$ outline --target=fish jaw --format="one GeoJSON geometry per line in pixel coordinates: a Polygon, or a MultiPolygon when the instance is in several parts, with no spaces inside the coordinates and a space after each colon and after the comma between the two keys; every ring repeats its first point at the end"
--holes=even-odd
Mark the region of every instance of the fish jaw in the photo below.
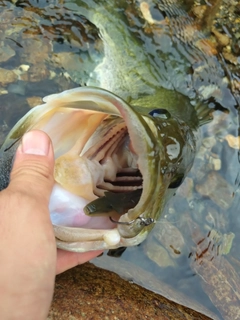
{"type": "MultiPolygon", "coordinates": [[[[63,250],[75,252],[86,252],[90,251],[103,250],[116,249],[120,247],[126,247],[135,246],[143,242],[147,238],[149,231],[143,231],[136,236],[131,238],[127,238],[121,237],[117,228],[110,230],[99,230],[98,240],[95,239],[90,241],[88,240],[79,240],[79,230],[81,233],[81,230],[69,229],[69,231],[67,227],[64,229],[58,226],[53,226],[56,238],[56,243],[58,248],[63,250]],[[57,238],[58,236],[64,240],[60,240],[57,238]],[[72,239],[69,241],[65,240],[66,239],[72,239]]],[[[92,233],[93,230],[90,229],[92,233]]]]}

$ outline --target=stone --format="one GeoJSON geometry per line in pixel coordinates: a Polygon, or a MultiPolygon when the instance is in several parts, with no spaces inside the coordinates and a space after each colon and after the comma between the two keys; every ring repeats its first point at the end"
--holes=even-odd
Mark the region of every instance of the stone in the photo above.
{"type": "Polygon", "coordinates": [[[4,43],[0,43],[0,62],[4,62],[8,60],[15,55],[15,52],[10,46],[6,45],[2,44],[4,43]]]}
{"type": "Polygon", "coordinates": [[[0,69],[0,85],[5,86],[6,86],[11,83],[15,82],[17,80],[17,76],[15,72],[12,70],[1,68],[0,69]]]}
{"type": "Polygon", "coordinates": [[[197,312],[177,304],[161,296],[143,288],[135,284],[130,283],[122,279],[116,274],[96,267],[89,263],[82,265],[63,273],[56,278],[55,291],[51,307],[47,320],[81,320],[86,319],[105,320],[140,320],[144,319],[159,320],[209,320],[211,319],[197,312]]]}

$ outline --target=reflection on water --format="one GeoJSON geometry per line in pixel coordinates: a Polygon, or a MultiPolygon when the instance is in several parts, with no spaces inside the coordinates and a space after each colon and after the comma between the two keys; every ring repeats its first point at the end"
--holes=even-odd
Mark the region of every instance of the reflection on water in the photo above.
{"type": "MultiPolygon", "coordinates": [[[[65,10],[60,1],[40,1],[0,1],[0,68],[1,115],[0,124],[7,131],[6,127],[10,128],[24,114],[32,107],[40,103],[42,97],[54,92],[58,92],[78,86],[80,82],[83,84],[86,80],[87,71],[91,70],[101,51],[101,44],[98,44],[97,37],[97,32],[84,18],[79,15],[74,14],[69,10],[65,10]],[[75,68],[78,63],[81,67],[75,68]],[[17,104],[12,102],[17,100],[17,104]]],[[[1,137],[0,143],[3,143],[3,137],[1,137]]]]}
{"type": "MultiPolygon", "coordinates": [[[[185,1],[187,13],[172,2],[159,1],[160,8],[151,2],[117,1],[112,14],[122,18],[125,36],[137,37],[134,41],[140,42],[139,48],[144,49],[143,65],[148,58],[148,77],[143,80],[149,90],[159,84],[167,88],[175,89],[191,98],[206,100],[211,108],[218,109],[214,113],[214,120],[201,128],[202,134],[202,142],[193,167],[188,176],[167,205],[160,220],[145,242],[137,247],[129,248],[122,253],[120,260],[104,256],[95,260],[95,264],[112,269],[122,275],[170,298],[218,319],[239,319],[240,297],[239,286],[240,280],[239,265],[240,219],[238,213],[240,192],[239,163],[239,119],[236,107],[239,105],[239,52],[236,45],[239,41],[239,37],[234,38],[230,26],[238,13],[240,4],[228,7],[232,17],[226,33],[226,15],[221,10],[220,3],[224,8],[224,1],[211,1],[212,6],[202,5],[192,5],[193,1],[185,1]],[[208,10],[213,15],[219,12],[216,24],[205,17],[208,10]],[[214,37],[206,37],[211,22],[214,26],[214,37]],[[221,21],[225,23],[225,27],[221,29],[221,21]],[[116,5],[125,8],[120,11],[116,5]],[[217,50],[221,50],[221,54],[217,55],[217,50]],[[199,26],[204,30],[199,32],[199,26]]],[[[0,144],[14,123],[33,106],[39,103],[43,96],[81,85],[89,81],[89,76],[94,82],[94,70],[104,59],[103,45],[96,28],[81,15],[82,11],[72,4],[81,4],[81,1],[35,1],[0,1],[0,113],[0,144]]],[[[124,65],[118,66],[116,74],[120,76],[124,70],[124,65]]],[[[131,74],[129,74],[129,87],[131,87],[131,74]]],[[[141,66],[137,75],[142,76],[141,66]]]]}

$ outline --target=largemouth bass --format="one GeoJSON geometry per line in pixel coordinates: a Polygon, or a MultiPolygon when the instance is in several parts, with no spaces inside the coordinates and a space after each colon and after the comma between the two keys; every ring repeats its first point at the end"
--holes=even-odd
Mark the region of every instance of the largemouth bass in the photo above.
{"type": "MultiPolygon", "coordinates": [[[[182,181],[191,168],[200,141],[199,126],[211,118],[209,109],[204,105],[192,101],[181,93],[170,90],[173,86],[164,80],[155,61],[129,26],[124,13],[127,1],[116,1],[117,9],[113,6],[111,1],[91,1],[66,1],[65,6],[82,14],[99,28],[104,46],[104,59],[89,78],[89,84],[98,85],[102,89],[95,87],[83,87],[70,90],[44,98],[45,103],[32,109],[13,127],[0,151],[1,162],[0,171],[1,190],[8,185],[10,172],[15,152],[24,133],[32,129],[44,130],[52,138],[55,154],[55,184],[49,207],[58,247],[66,250],[83,252],[91,250],[116,248],[137,245],[145,239],[159,217],[168,199],[182,181]],[[132,193],[134,199],[132,203],[127,195],[124,199],[123,193],[132,193]],[[94,203],[96,215],[90,212],[94,203]]],[[[161,54],[158,58],[158,64],[163,58],[161,54]]]]}

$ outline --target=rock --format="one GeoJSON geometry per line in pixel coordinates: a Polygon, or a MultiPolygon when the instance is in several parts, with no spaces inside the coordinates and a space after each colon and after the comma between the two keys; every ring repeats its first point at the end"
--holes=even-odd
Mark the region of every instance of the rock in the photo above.
{"type": "Polygon", "coordinates": [[[219,32],[219,31],[214,28],[212,28],[212,31],[216,38],[218,42],[221,46],[227,46],[229,44],[230,40],[228,36],[219,32]]]}
{"type": "Polygon", "coordinates": [[[0,121],[4,121],[4,122],[9,128],[10,129],[23,115],[29,111],[29,107],[28,106],[25,98],[17,94],[13,93],[10,93],[6,94],[0,95],[0,112],[1,118],[0,116],[0,121]],[[13,108],[13,101],[17,101],[17,103],[16,103],[13,108]]]}
{"type": "Polygon", "coordinates": [[[222,209],[226,210],[231,206],[233,199],[233,188],[221,175],[216,172],[212,171],[214,172],[209,173],[203,183],[196,185],[196,190],[203,196],[207,196],[222,209]]]}
{"type": "Polygon", "coordinates": [[[130,283],[122,279],[117,275],[113,273],[96,267],[90,263],[86,263],[57,276],[53,301],[47,320],[80,320],[84,319],[105,320],[140,320],[144,319],[159,320],[211,320],[209,318],[166,299],[159,295],[142,288],[135,284],[130,283]]]}
{"type": "Polygon", "coordinates": [[[218,171],[221,169],[221,159],[217,158],[217,155],[213,154],[209,157],[209,165],[212,165],[209,167],[213,170],[218,171]]]}
{"type": "Polygon", "coordinates": [[[0,86],[0,95],[8,94],[8,90],[4,89],[6,88],[1,88],[0,86]]]}
{"type": "Polygon", "coordinates": [[[194,185],[193,180],[192,178],[186,177],[183,182],[181,186],[178,190],[177,192],[181,197],[186,198],[189,200],[192,198],[193,190],[194,185]]]}
{"type": "Polygon", "coordinates": [[[21,56],[21,63],[24,64],[31,64],[34,66],[40,64],[40,65],[45,63],[49,59],[49,55],[50,55],[52,51],[52,47],[51,42],[47,39],[38,37],[38,38],[33,35],[29,34],[24,36],[26,37],[26,38],[22,40],[22,46],[24,47],[24,51],[22,55],[21,56]]]}
{"type": "Polygon", "coordinates": [[[1,44],[0,42],[0,62],[4,62],[8,60],[13,56],[15,55],[15,52],[10,46],[6,45],[2,42],[1,44]]]}
{"type": "Polygon", "coordinates": [[[147,242],[145,247],[144,250],[147,257],[152,261],[156,263],[159,267],[164,268],[172,266],[171,267],[177,266],[176,265],[175,261],[171,258],[166,249],[162,246],[154,241],[150,242],[147,242]]]}
{"type": "Polygon", "coordinates": [[[15,72],[11,70],[2,68],[0,68],[0,85],[5,86],[6,86],[10,83],[12,83],[16,81],[17,80],[17,76],[15,72]]]}
{"type": "Polygon", "coordinates": [[[24,96],[25,94],[25,88],[24,83],[20,81],[21,82],[10,84],[9,84],[8,88],[8,92],[11,93],[12,93],[24,96]]]}
{"type": "MultiPolygon", "coordinates": [[[[178,258],[180,257],[185,245],[185,242],[183,237],[181,233],[178,228],[171,223],[167,221],[163,220],[160,221],[162,222],[160,225],[155,227],[154,232],[154,236],[163,246],[168,252],[172,258],[178,258]]],[[[170,264],[173,265],[173,263],[170,264]]],[[[158,252],[157,255],[158,257],[158,252]]]]}
{"type": "Polygon", "coordinates": [[[240,142],[240,138],[238,135],[237,137],[230,134],[228,134],[225,138],[227,141],[230,147],[235,149],[239,150],[240,142]]]}
{"type": "Polygon", "coordinates": [[[41,97],[35,96],[31,96],[33,97],[28,97],[27,100],[28,103],[30,108],[32,108],[43,103],[43,101],[41,97]]]}
{"type": "Polygon", "coordinates": [[[220,235],[216,237],[217,233],[213,232],[212,237],[210,233],[206,236],[201,232],[197,225],[189,221],[189,227],[190,225],[193,240],[196,245],[192,253],[191,262],[191,266],[193,270],[201,279],[201,284],[204,290],[212,302],[222,315],[222,319],[227,320],[239,319],[239,314],[240,292],[239,287],[240,279],[238,274],[231,264],[221,253],[225,253],[229,251],[231,246],[234,235],[230,234],[223,236],[220,235]],[[221,239],[222,245],[221,249],[219,251],[219,239],[221,239]],[[216,239],[213,239],[215,235],[216,239]]]}
{"type": "Polygon", "coordinates": [[[40,63],[30,66],[30,67],[27,71],[21,75],[21,80],[25,81],[36,82],[44,80],[50,78],[50,72],[45,63],[40,63]]]}

